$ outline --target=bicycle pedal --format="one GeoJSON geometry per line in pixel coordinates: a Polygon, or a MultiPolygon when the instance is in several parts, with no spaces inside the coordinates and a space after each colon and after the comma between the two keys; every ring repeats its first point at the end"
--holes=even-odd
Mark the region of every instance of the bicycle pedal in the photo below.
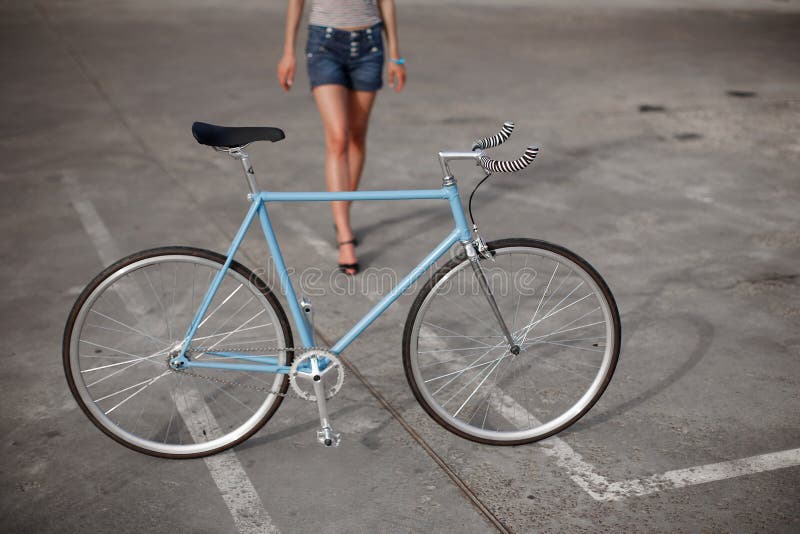
{"type": "Polygon", "coordinates": [[[340,443],[341,439],[341,433],[334,432],[332,428],[326,427],[321,430],[317,431],[317,439],[323,446],[328,447],[338,447],[340,443]]]}

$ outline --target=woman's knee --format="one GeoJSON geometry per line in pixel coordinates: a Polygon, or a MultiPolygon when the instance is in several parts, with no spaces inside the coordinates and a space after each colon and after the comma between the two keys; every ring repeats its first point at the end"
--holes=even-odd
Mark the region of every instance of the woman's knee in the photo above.
{"type": "Polygon", "coordinates": [[[366,129],[360,129],[352,128],[349,133],[349,142],[353,145],[357,147],[363,148],[366,144],[367,134],[366,129]]]}
{"type": "Polygon", "coordinates": [[[346,154],[348,150],[350,139],[349,133],[345,128],[326,132],[326,149],[329,154],[340,155],[346,154]]]}

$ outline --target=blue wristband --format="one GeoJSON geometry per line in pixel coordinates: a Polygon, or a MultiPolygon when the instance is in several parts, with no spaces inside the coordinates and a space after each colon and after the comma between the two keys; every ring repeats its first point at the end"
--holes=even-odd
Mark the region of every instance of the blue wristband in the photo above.
{"type": "Polygon", "coordinates": [[[402,57],[397,59],[393,58],[390,58],[390,61],[395,64],[400,65],[404,65],[406,62],[405,58],[402,57]]]}

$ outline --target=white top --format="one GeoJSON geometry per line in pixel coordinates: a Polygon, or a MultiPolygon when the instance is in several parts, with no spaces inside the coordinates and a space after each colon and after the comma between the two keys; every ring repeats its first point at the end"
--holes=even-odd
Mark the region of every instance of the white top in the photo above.
{"type": "Polygon", "coordinates": [[[339,28],[350,28],[369,27],[381,22],[380,13],[375,0],[313,0],[311,10],[309,22],[312,25],[339,28]]]}

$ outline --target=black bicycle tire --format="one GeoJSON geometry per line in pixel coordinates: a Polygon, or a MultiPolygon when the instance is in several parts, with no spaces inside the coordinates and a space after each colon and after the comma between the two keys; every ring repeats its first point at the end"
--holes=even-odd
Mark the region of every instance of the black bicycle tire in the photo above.
{"type": "MultiPolygon", "coordinates": [[[[226,256],[209,250],[184,246],[165,246],[136,252],[117,261],[95,276],[79,295],[70,312],[63,335],[62,354],[64,370],[71,393],[83,412],[96,427],[117,442],[135,451],[152,456],[164,458],[181,459],[199,458],[216,454],[242,443],[260,430],[275,413],[280,406],[289,387],[289,378],[286,374],[279,390],[282,395],[278,395],[272,407],[246,434],[236,440],[209,451],[183,454],[174,454],[155,451],[130,443],[112,432],[96,418],[85,404],[79,393],[73,377],[70,362],[70,348],[75,321],[87,299],[102,282],[120,269],[138,261],[164,255],[184,255],[204,258],[222,264],[226,261],[226,256]]],[[[278,299],[264,281],[246,267],[234,260],[229,268],[252,282],[265,297],[275,312],[281,327],[287,347],[293,347],[293,339],[289,321],[278,299]]],[[[294,351],[287,351],[287,365],[291,364],[294,357],[294,351]]]]}
{"type": "Polygon", "coordinates": [[[411,347],[413,328],[417,315],[428,294],[437,283],[453,269],[468,259],[463,251],[446,263],[436,271],[421,289],[410,309],[405,323],[402,346],[404,371],[411,390],[418,402],[430,417],[447,430],[461,437],[475,442],[492,445],[513,446],[536,442],[561,432],[578,421],[596,404],[607,388],[613,376],[619,358],[621,339],[621,325],[616,302],[607,284],[598,272],[583,258],[562,246],[540,240],[525,238],[507,238],[486,243],[490,252],[507,247],[528,247],[542,249],[561,255],[580,266],[598,285],[611,310],[614,332],[611,363],[600,387],[594,396],[578,414],[563,424],[549,432],[540,436],[515,440],[494,440],[472,435],[453,426],[442,418],[429,404],[422,394],[414,378],[411,362],[411,347]]]}

